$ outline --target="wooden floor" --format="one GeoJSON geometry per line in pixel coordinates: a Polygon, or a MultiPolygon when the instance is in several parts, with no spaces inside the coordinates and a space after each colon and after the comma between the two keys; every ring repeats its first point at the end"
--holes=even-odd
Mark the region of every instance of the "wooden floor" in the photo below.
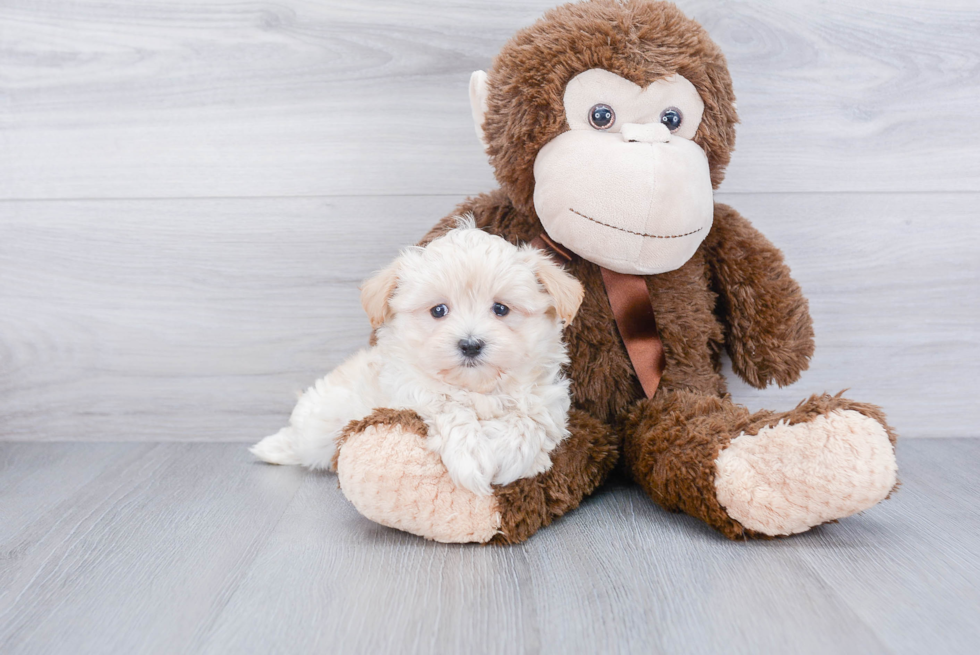
{"type": "Polygon", "coordinates": [[[242,444],[142,443],[0,443],[0,653],[620,653],[975,653],[980,639],[980,439],[919,439],[899,443],[903,485],[891,500],[864,514],[786,540],[731,543],[691,518],[663,513],[632,484],[613,484],[521,547],[450,546],[432,543],[374,524],[359,516],[338,490],[334,476],[253,463],[242,444]]]}

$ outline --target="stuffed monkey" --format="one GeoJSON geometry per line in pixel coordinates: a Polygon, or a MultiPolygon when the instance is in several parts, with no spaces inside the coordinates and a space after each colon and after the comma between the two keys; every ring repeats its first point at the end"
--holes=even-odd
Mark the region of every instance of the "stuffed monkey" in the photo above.
{"type": "Polygon", "coordinates": [[[569,436],[552,455],[553,467],[535,478],[519,480],[484,498],[454,486],[437,457],[425,449],[426,425],[412,412],[384,409],[346,428],[337,462],[340,487],[361,513],[378,522],[439,541],[517,543],[576,506],[605,480],[618,461],[654,502],[668,510],[687,512],[734,539],[788,535],[867,509],[887,497],[896,484],[895,436],[878,407],[834,395],[812,396],[789,412],[750,411],[731,402],[720,368],[720,352],[727,349],[735,373],[754,387],[795,382],[813,353],[813,333],[807,303],[778,250],[733,208],[713,202],[713,191],[721,182],[735,142],[736,101],[724,56],[701,27],[668,2],[593,0],[555,8],[504,46],[488,74],[474,72],[470,87],[473,116],[501,188],[467,200],[428,234],[426,241],[451,228],[453,216],[472,212],[479,227],[516,243],[533,242],[551,251],[585,287],[585,297],[575,321],[566,329],[573,397],[569,436]]]}

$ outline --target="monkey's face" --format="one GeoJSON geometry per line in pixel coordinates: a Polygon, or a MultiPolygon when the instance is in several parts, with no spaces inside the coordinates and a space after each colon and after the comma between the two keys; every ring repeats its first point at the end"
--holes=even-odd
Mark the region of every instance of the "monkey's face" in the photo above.
{"type": "Polygon", "coordinates": [[[563,100],[568,129],[543,146],[534,160],[534,209],[549,236],[586,259],[617,272],[629,274],[656,274],[679,268],[692,256],[711,228],[713,210],[711,171],[704,150],[692,140],[700,124],[705,106],[693,84],[679,74],[656,81],[644,88],[604,69],[590,69],[574,77],[566,87],[563,100]]]}
{"type": "Polygon", "coordinates": [[[654,274],[679,268],[692,256],[709,231],[713,217],[713,190],[721,183],[735,143],[737,117],[734,92],[724,55],[698,23],[688,18],[672,3],[649,0],[582,0],[550,10],[535,24],[518,32],[500,51],[489,74],[479,71],[471,76],[470,99],[477,132],[486,148],[495,176],[516,211],[514,229],[526,240],[543,228],[552,238],[584,258],[621,273],[654,274]]]}

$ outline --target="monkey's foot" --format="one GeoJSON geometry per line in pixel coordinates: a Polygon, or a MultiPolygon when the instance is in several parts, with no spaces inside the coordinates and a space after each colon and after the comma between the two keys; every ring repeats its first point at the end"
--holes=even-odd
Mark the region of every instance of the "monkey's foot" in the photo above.
{"type": "Polygon", "coordinates": [[[415,534],[431,540],[450,543],[487,542],[500,531],[501,517],[495,495],[479,496],[464,488],[455,485],[439,456],[427,450],[424,439],[426,426],[414,412],[380,409],[367,418],[348,427],[342,440],[337,460],[338,480],[343,493],[363,516],[380,524],[415,534]]]}
{"type": "MultiPolygon", "coordinates": [[[[715,483],[718,500],[731,517],[748,529],[771,536],[799,533],[819,524],[848,516],[869,508],[886,498],[896,484],[897,466],[892,442],[884,424],[860,411],[839,408],[792,424],[787,420],[759,429],[756,434],[740,434],[717,457],[715,483]]],[[[807,408],[805,404],[788,414],[797,414],[807,408]]]]}

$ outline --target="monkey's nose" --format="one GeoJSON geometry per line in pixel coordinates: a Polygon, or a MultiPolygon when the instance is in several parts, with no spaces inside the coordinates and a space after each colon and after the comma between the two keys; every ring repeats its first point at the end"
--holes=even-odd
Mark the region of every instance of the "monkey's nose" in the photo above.
{"type": "Polygon", "coordinates": [[[476,358],[480,353],[485,345],[484,341],[472,337],[468,337],[459,341],[458,344],[459,349],[464,356],[468,358],[476,358]]]}
{"type": "Polygon", "coordinates": [[[622,126],[621,133],[623,140],[629,142],[652,143],[665,143],[670,141],[671,135],[670,131],[663,123],[656,123],[638,124],[628,123],[622,126]]]}

